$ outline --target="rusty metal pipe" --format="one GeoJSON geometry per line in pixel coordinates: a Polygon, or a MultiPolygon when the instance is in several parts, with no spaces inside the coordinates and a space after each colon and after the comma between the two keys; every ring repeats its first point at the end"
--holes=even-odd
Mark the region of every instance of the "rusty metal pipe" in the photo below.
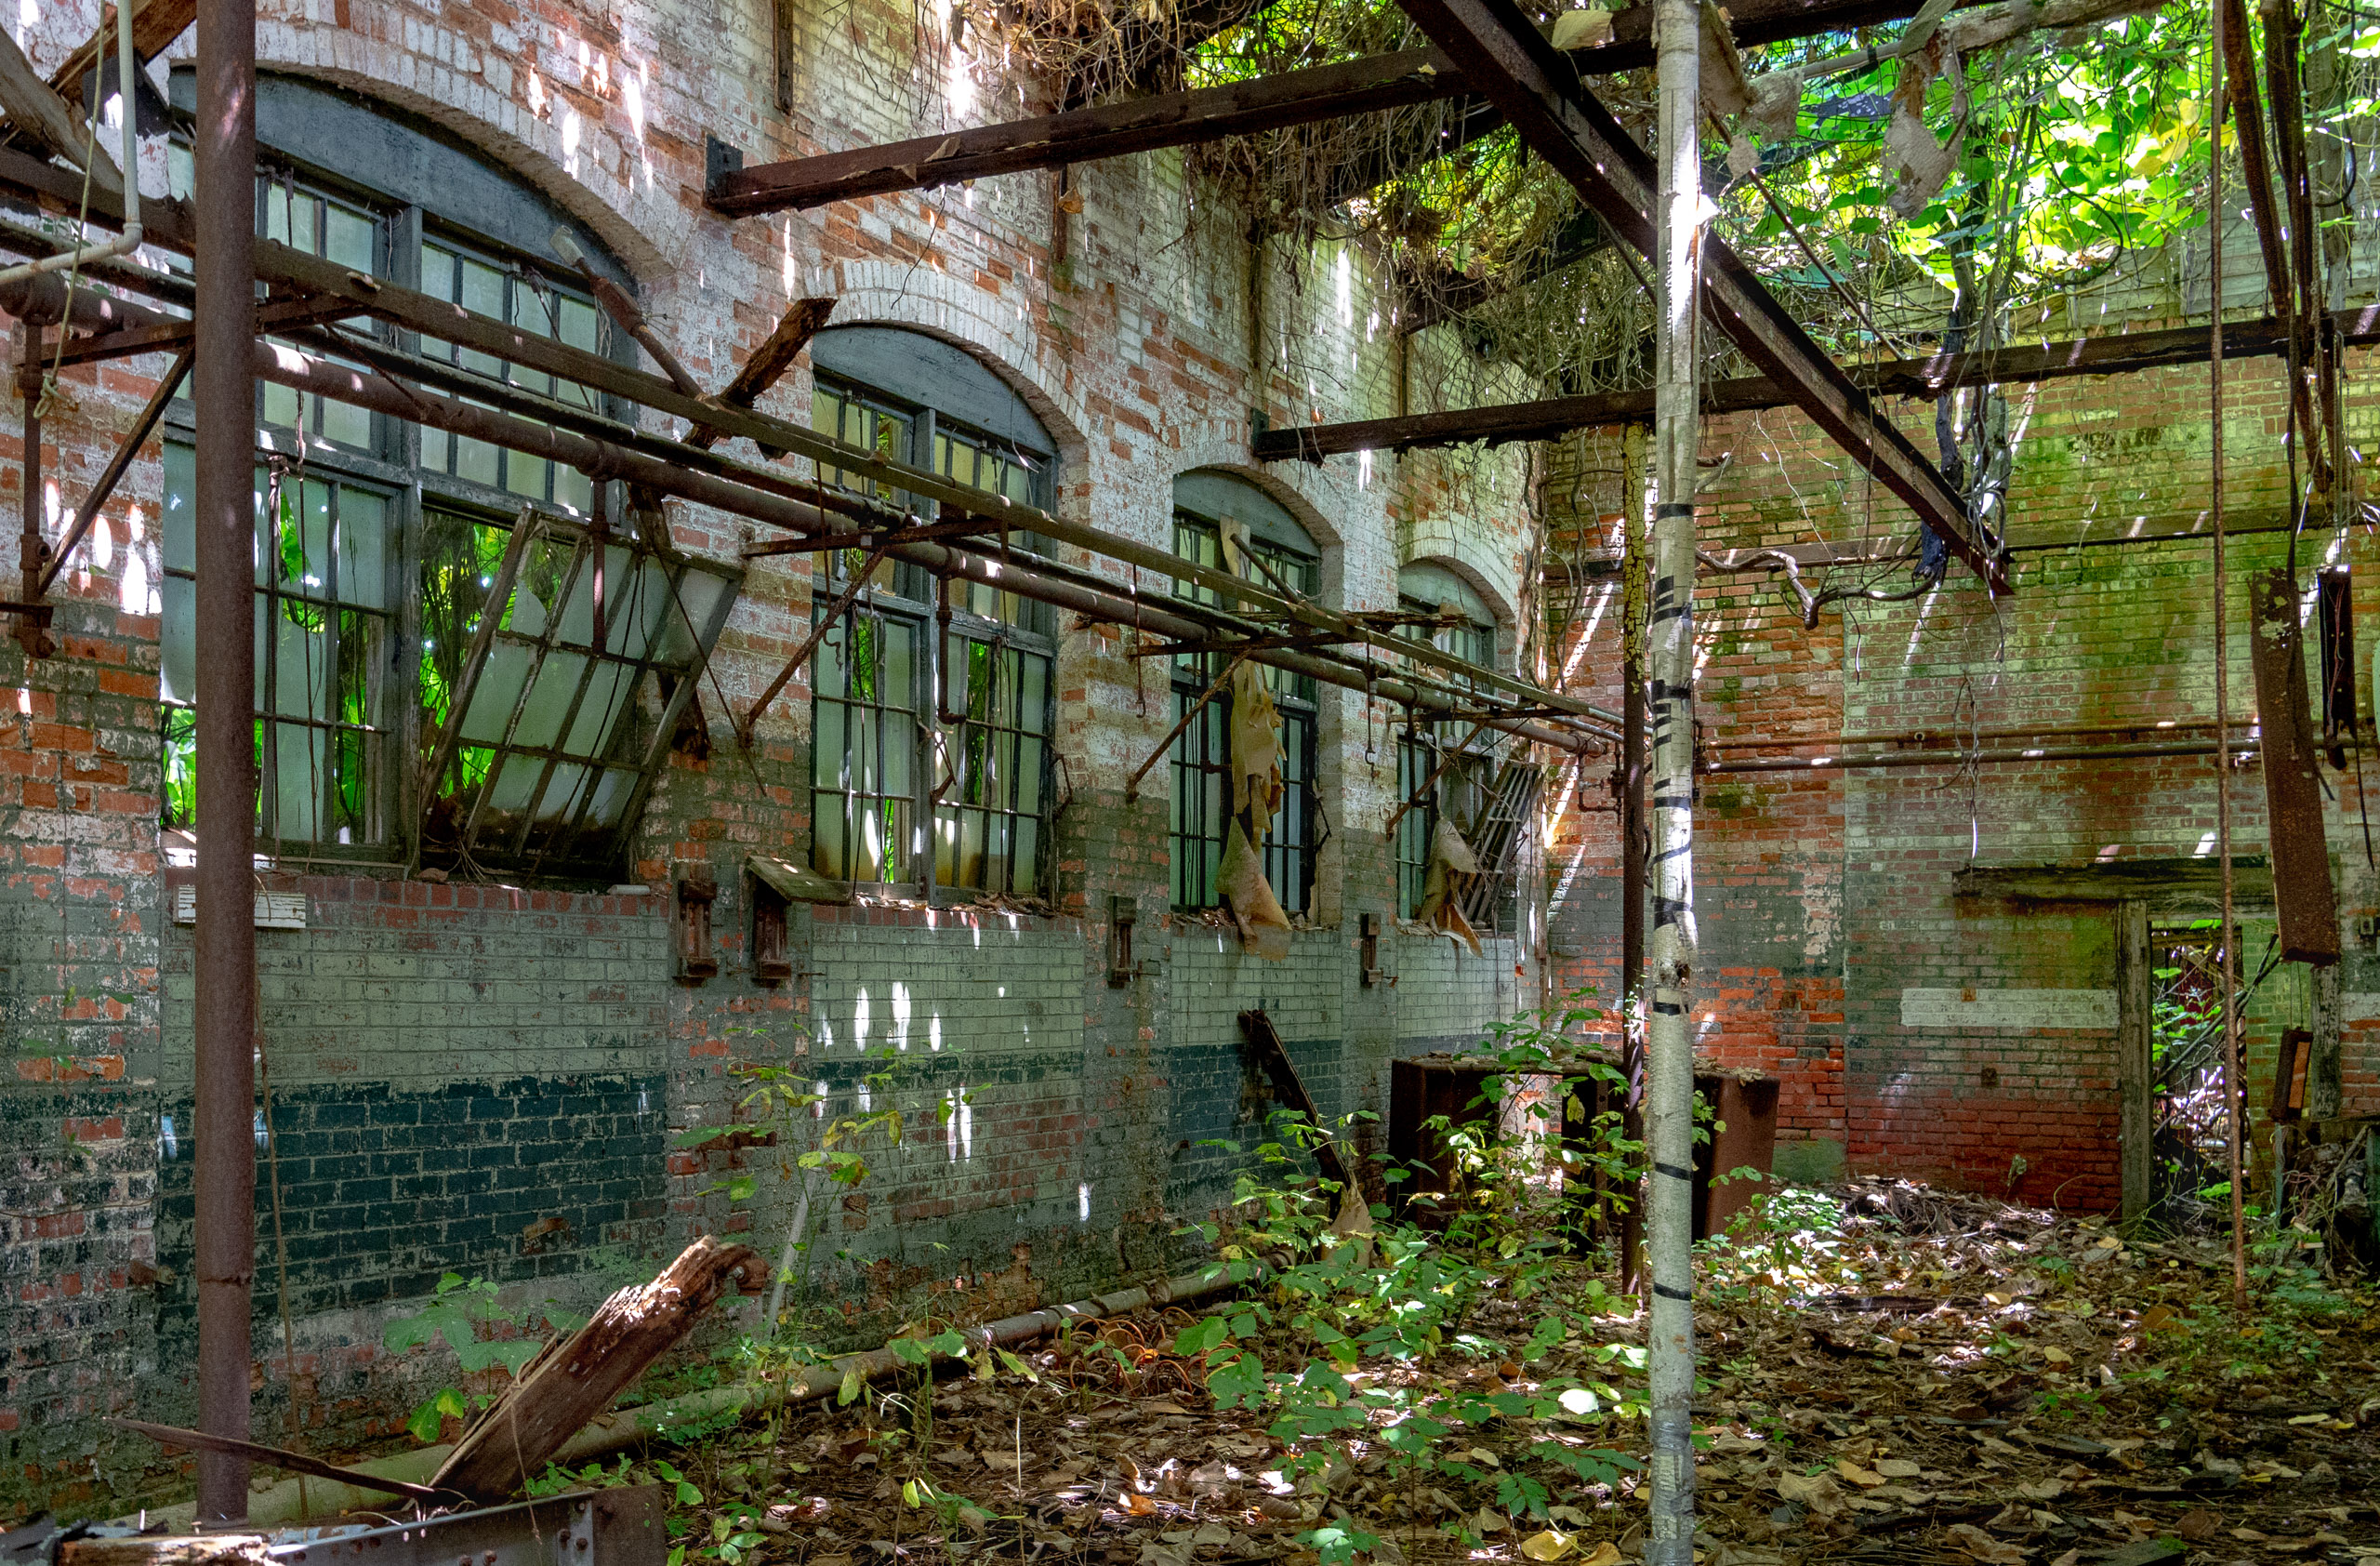
{"type": "MultiPolygon", "coordinates": [[[[194,128],[194,340],[196,619],[207,628],[208,655],[199,660],[197,698],[198,914],[195,940],[195,1105],[199,1429],[241,1440],[250,1438],[251,1308],[255,1254],[255,955],[252,841],[255,807],[254,451],[256,13],[254,0],[199,0],[196,24],[197,106],[194,128]]],[[[234,1524],[247,1517],[249,1460],[226,1452],[199,1453],[196,1506],[201,1527],[234,1524]]]]}
{"type": "MultiPolygon", "coordinates": [[[[262,379],[566,463],[599,478],[620,477],[648,488],[798,533],[817,534],[847,528],[847,519],[804,500],[761,491],[722,476],[699,472],[627,447],[399,384],[385,377],[257,341],[252,350],[256,376],[262,379]]],[[[937,574],[958,576],[1102,620],[1179,639],[1202,638],[1213,628],[1182,613],[1052,577],[986,555],[922,540],[896,546],[886,552],[937,574]]],[[[1264,649],[1250,657],[1345,689],[1364,689],[1362,670],[1292,650],[1264,649]]],[[[1460,696],[1401,679],[1381,676],[1371,685],[1380,697],[1437,714],[1461,710],[1460,696]]],[[[1490,725],[1574,753],[1597,754],[1601,743],[1589,736],[1515,719],[1497,719],[1490,725]]]]}
{"type": "MultiPolygon", "coordinates": [[[[2017,739],[2042,737],[2082,738],[2153,733],[2162,736],[2214,732],[2213,722],[2149,720],[2135,723],[2092,723],[1999,726],[1963,730],[1948,727],[1882,734],[1727,739],[1703,742],[1705,750],[1767,749],[1793,746],[1820,746],[1842,751],[1867,746],[1919,745],[1930,742],[1955,745],[1976,739],[2017,739]]],[[[2236,732],[2253,731],[2257,725],[2255,718],[2232,720],[2229,727],[2236,732]]]]}
{"type": "MultiPolygon", "coordinates": [[[[1780,774],[1974,764],[1995,765],[2035,762],[2109,761],[2215,755],[2221,752],[2215,740],[2136,745],[2050,747],[1964,752],[1952,750],[1910,751],[1756,759],[1709,763],[1696,769],[1702,774],[1780,774]]],[[[2258,753],[2255,740],[2228,751],[2235,759],[2252,757],[2258,753]]]]}

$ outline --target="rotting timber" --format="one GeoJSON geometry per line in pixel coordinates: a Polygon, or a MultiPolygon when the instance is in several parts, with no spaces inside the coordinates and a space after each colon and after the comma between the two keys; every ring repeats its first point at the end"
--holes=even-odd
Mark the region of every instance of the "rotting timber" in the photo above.
{"type": "MultiPolygon", "coordinates": [[[[425,425],[486,439],[801,536],[848,533],[858,527],[897,535],[930,520],[862,496],[414,356],[368,333],[320,323],[360,319],[427,334],[601,391],[719,439],[738,437],[872,481],[888,490],[980,521],[982,537],[892,543],[886,552],[941,576],[959,576],[1149,636],[1260,639],[1287,628],[1328,635],[1337,645],[1251,650],[1251,658],[1431,715],[1484,712],[1490,726],[1572,753],[1598,753],[1619,715],[1344,616],[1123,537],[844,446],[808,429],[721,399],[687,393],[668,379],[262,239],[255,245],[257,280],[266,285],[259,320],[281,309],[315,322],[256,338],[257,377],[425,425]],[[1124,582],[1012,548],[1021,532],[1125,564],[1133,578],[1124,582]],[[1196,583],[1236,609],[1205,606],[1171,595],[1175,579],[1196,583]]],[[[40,323],[102,319],[110,329],[69,342],[82,360],[177,349],[187,341],[188,321],[49,277],[15,287],[0,307],[40,323]]],[[[70,170],[0,148],[0,193],[28,206],[80,201],[81,182],[70,170]]],[[[189,283],[162,272],[120,263],[91,269],[92,279],[183,311],[193,303],[189,283]]],[[[193,227],[188,206],[162,201],[146,205],[150,238],[160,249],[187,254],[193,227]]],[[[58,246],[33,230],[0,226],[0,248],[43,256],[58,246]]],[[[115,204],[92,198],[94,222],[118,220],[115,204]]]]}

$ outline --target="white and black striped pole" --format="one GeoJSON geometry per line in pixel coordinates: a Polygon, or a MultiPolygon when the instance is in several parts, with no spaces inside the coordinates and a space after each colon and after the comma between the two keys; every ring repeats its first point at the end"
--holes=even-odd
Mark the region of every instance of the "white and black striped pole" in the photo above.
{"type": "Polygon", "coordinates": [[[1697,329],[1699,299],[1701,189],[1699,78],[1700,20],[1696,0],[1659,0],[1656,22],[1659,101],[1658,283],[1651,594],[1646,652],[1648,685],[1652,920],[1648,965],[1646,1131],[1650,1166],[1647,1227],[1651,1503],[1646,1566],[1691,1566],[1695,1512],[1691,1406],[1695,1374],[1692,1275],[1693,1055],[1688,1026],[1688,988],[1696,948],[1692,869],[1695,502],[1699,427],[1697,329]]]}

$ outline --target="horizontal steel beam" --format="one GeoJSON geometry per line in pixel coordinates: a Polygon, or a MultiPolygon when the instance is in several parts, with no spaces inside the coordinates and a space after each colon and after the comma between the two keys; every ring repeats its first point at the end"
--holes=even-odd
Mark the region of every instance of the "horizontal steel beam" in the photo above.
{"type": "MultiPolygon", "coordinates": [[[[709,182],[706,196],[714,209],[730,216],[751,216],[1193,144],[1437,101],[1466,100],[1462,136],[1441,150],[1450,151],[1500,123],[1473,111],[1483,101],[1442,51],[1422,47],[1242,82],[923,137],[869,148],[738,167],[732,149],[709,182]]],[[[1756,45],[1872,25],[1914,15],[1918,0],[1740,0],[1729,9],[1739,44],[1756,45]]],[[[1618,11],[1609,42],[1567,53],[1577,72],[1598,75],[1640,68],[1652,62],[1649,6],[1618,11]]]]}
{"type": "MultiPolygon", "coordinates": [[[[1256,435],[1252,446],[1259,460],[1309,459],[1362,451],[1395,451],[1484,442],[1490,445],[1551,439],[1578,430],[1641,423],[1651,418],[1653,392],[1646,388],[1402,417],[1267,431],[1256,435]]],[[[2207,362],[2210,347],[2208,330],[2196,326],[2052,341],[1845,367],[1852,382],[1872,395],[1930,399],[1960,387],[2034,383],[2078,377],[2116,375],[2207,362]]],[[[1747,377],[1704,384],[1700,405],[1711,415],[1785,407],[1797,402],[1790,388],[1771,377],[1747,377]]],[[[2225,326],[2227,360],[2285,354],[2290,338],[2286,323],[2268,317],[2225,326]]],[[[2354,347],[2380,343],[2380,308],[2331,312],[2341,340],[2354,347]]]]}

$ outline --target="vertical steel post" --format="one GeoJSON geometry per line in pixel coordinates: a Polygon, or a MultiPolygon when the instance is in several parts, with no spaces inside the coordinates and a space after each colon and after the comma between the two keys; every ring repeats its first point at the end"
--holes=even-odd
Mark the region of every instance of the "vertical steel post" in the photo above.
{"type": "MultiPolygon", "coordinates": [[[[195,272],[193,400],[195,416],[196,619],[206,628],[207,655],[199,660],[197,702],[198,907],[195,945],[195,1136],[199,1424],[205,1432],[245,1440],[250,1432],[251,1300],[255,1254],[253,822],[255,806],[254,452],[255,0],[200,0],[197,18],[197,108],[194,153],[195,272]]],[[[202,1527],[236,1522],[246,1517],[248,1462],[227,1453],[200,1453],[196,1514],[202,1527]]]]}
{"type": "MultiPolygon", "coordinates": [[[[1644,1018],[1645,911],[1647,869],[1645,649],[1647,596],[1646,450],[1640,429],[1632,426],[1624,437],[1622,733],[1616,763],[1617,818],[1621,835],[1620,1012],[1623,1029],[1620,1058],[1624,1087],[1622,1135],[1631,1142],[1643,1143],[1646,1081],[1644,1018]]],[[[1628,1205],[1620,1224],[1620,1269],[1623,1293],[1642,1293],[1645,1214],[1641,1182],[1625,1193],[1628,1205]]]]}
{"type": "Polygon", "coordinates": [[[2211,443],[2210,511],[2212,519],[2217,832],[2220,867],[2219,939],[2218,943],[2226,1135],[2230,1192],[2234,1306],[2244,1310],[2247,1301],[2244,1247],[2243,1178],[2245,1122],[2238,1014],[2234,871],[2229,785],[2228,581],[2224,507],[2223,126],[2228,110],[2224,53],[2228,7],[2214,6],[2210,87],[2210,301],[2211,443]]]}
{"type": "Polygon", "coordinates": [[[1646,1566],[1691,1566],[1694,1527],[1694,1476],[1691,1417],[1695,1356],[1691,1267],[1694,1060],[1688,1027],[1688,989],[1696,946],[1692,884],[1693,715],[1696,461],[1699,431],[1697,337],[1701,190],[1699,73],[1700,20],[1695,0],[1659,0],[1655,19],[1659,120],[1657,225],[1657,342],[1654,445],[1655,494],[1646,659],[1651,750],[1650,808],[1653,916],[1648,967],[1646,1123],[1650,1169],[1647,1239],[1651,1506],[1645,1556],[1646,1566]]]}

